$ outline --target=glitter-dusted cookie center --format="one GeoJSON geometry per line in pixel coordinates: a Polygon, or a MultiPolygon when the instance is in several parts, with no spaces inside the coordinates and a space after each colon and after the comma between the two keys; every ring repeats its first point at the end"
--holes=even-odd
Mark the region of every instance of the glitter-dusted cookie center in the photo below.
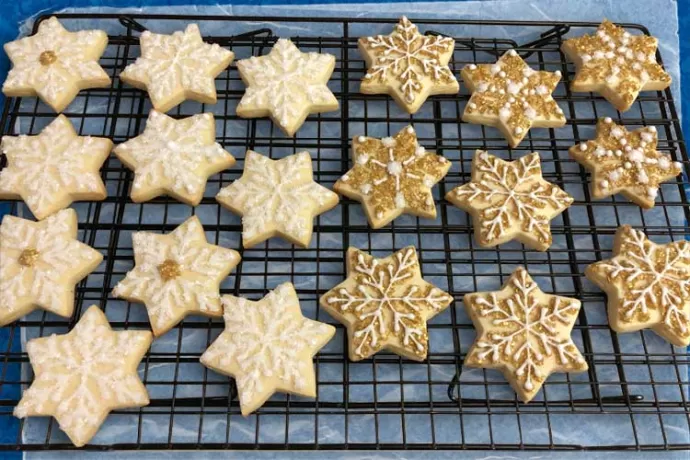
{"type": "Polygon", "coordinates": [[[181,275],[181,268],[179,264],[172,260],[168,259],[158,266],[158,270],[162,279],[165,281],[171,280],[181,275]]]}
{"type": "Polygon", "coordinates": [[[35,249],[24,249],[20,255],[18,261],[19,264],[26,267],[32,267],[36,262],[40,253],[35,249]]]}
{"type": "Polygon", "coordinates": [[[55,52],[50,50],[49,50],[42,52],[39,57],[39,61],[42,65],[47,66],[57,61],[57,56],[55,52]]]}

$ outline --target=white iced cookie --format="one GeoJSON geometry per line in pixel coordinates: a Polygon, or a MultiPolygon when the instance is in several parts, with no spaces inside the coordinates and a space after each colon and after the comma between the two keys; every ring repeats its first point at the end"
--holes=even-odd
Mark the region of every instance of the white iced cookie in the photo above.
{"type": "Polygon", "coordinates": [[[215,141],[215,122],[212,113],[204,113],[177,120],[156,110],[151,110],[144,132],[138,136],[116,146],[114,153],[126,167],[133,170],[135,174],[130,196],[134,202],[144,202],[162,195],[168,195],[192,206],[198,205],[202,200],[208,177],[229,168],[235,163],[235,159],[215,141]]]}
{"type": "Polygon", "coordinates": [[[7,166],[0,171],[0,199],[23,199],[36,218],[42,219],[68,206],[74,201],[92,201],[105,199],[108,194],[98,171],[111,153],[113,143],[110,139],[90,136],[78,136],[69,120],[64,115],[60,115],[37,135],[3,136],[0,148],[7,157],[7,166]]]}
{"type": "Polygon", "coordinates": [[[257,302],[243,298],[226,295],[222,297],[224,311],[225,329],[199,359],[204,366],[235,379],[242,414],[246,416],[258,409],[276,392],[288,393],[312,398],[316,396],[316,383],[312,358],[336,334],[333,326],[306,318],[302,315],[297,295],[291,283],[282,283],[257,302]]]}
{"type": "Polygon", "coordinates": [[[656,244],[648,239],[644,233],[626,225],[619,227],[614,240],[613,257],[588,266],[585,271],[586,277],[605,291],[608,297],[608,311],[609,325],[614,331],[624,333],[649,328],[674,345],[686,348],[690,343],[690,244],[685,240],[663,244],[656,244]]]}
{"type": "Polygon", "coordinates": [[[123,81],[137,88],[147,91],[155,109],[165,112],[188,99],[213,105],[217,102],[215,79],[234,60],[234,53],[217,45],[203,42],[198,26],[190,23],[183,32],[178,31],[170,35],[160,34],[144,31],[140,38],[141,56],[132,64],[128,65],[119,76],[123,81]]]}
{"type": "Polygon", "coordinates": [[[247,88],[237,108],[237,115],[244,118],[270,117],[288,136],[292,136],[302,125],[309,114],[328,112],[338,110],[339,104],[327,85],[335,67],[335,55],[312,52],[302,53],[289,39],[279,39],[273,47],[268,55],[244,59],[237,62],[237,67],[241,77],[247,88]]]}
{"type": "Polygon", "coordinates": [[[365,94],[390,94],[402,109],[411,114],[416,113],[429,96],[443,94],[456,94],[459,90],[459,85],[448,64],[453,54],[455,42],[452,38],[438,35],[422,35],[413,23],[403,16],[390,35],[385,36],[381,35],[359,38],[358,47],[368,67],[361,84],[361,92],[365,94]]]}
{"type": "Polygon", "coordinates": [[[411,246],[402,249],[383,259],[377,259],[364,252],[352,247],[347,250],[347,278],[320,298],[320,306],[346,326],[348,334],[349,356],[353,362],[365,359],[384,349],[416,361],[423,361],[427,356],[429,339],[426,322],[448,307],[453,299],[450,295],[423,280],[415,248],[411,246]]]}
{"type": "Polygon", "coordinates": [[[26,348],[35,376],[33,381],[14,410],[14,415],[20,418],[32,416],[53,416],[75,446],[82,447],[91,440],[112,410],[142,407],[149,404],[148,393],[137,373],[137,367],[151,344],[152,337],[149,331],[113,331],[103,312],[94,304],[87,310],[69,333],[33,339],[27,343],[26,348]]]}
{"type": "Polygon", "coordinates": [[[107,45],[108,39],[106,33],[101,30],[89,30],[74,32],[67,31],[54,16],[39,24],[38,32],[34,35],[6,43],[4,49],[13,65],[3,85],[3,93],[10,97],[37,96],[57,112],[62,112],[72,101],[81,89],[108,87],[112,81],[98,62],[107,45]]]}
{"type": "Polygon", "coordinates": [[[518,267],[499,291],[473,293],[464,295],[465,307],[477,331],[477,336],[463,363],[469,367],[501,370],[523,403],[532,400],[550,374],[556,372],[585,372],[588,368],[587,362],[571,339],[571,332],[581,306],[580,300],[546,294],[541,290],[523,267],[518,267]]]}
{"type": "Polygon", "coordinates": [[[476,150],[472,164],[472,177],[471,181],[448,192],[445,199],[472,215],[475,237],[481,247],[493,247],[515,239],[529,247],[541,251],[546,251],[552,242],[550,220],[559,215],[573,203],[573,198],[557,186],[545,180],[542,176],[539,153],[531,153],[511,162],[505,161],[484,151],[476,150]]]}
{"type": "Polygon", "coordinates": [[[113,296],[145,304],[153,332],[156,337],[163,335],[189,314],[199,314],[211,317],[220,317],[222,313],[219,290],[219,285],[237,265],[241,256],[235,251],[208,243],[202,226],[197,216],[192,216],[169,234],[163,235],[146,232],[136,232],[132,236],[135,266],[113,289],[113,296]]]}
{"type": "Polygon", "coordinates": [[[299,246],[306,247],[310,244],[313,228],[313,219],[336,206],[339,200],[338,195],[314,181],[311,158],[308,152],[302,152],[277,160],[273,160],[249,149],[246,154],[242,177],[221,190],[216,196],[217,201],[233,212],[242,216],[243,229],[242,233],[243,247],[249,248],[274,236],[280,236],[299,246]]]}

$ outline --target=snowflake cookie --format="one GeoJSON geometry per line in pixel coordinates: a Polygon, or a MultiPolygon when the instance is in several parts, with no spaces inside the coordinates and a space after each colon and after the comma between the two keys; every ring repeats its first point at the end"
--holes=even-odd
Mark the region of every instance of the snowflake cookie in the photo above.
{"type": "Polygon", "coordinates": [[[659,91],[671,86],[671,77],[656,60],[657,39],[647,35],[633,35],[608,21],[604,21],[599,27],[596,33],[566,40],[561,48],[568,58],[574,62],[577,70],[575,77],[571,83],[571,90],[575,92],[598,92],[619,110],[624,111],[629,109],[638,96],[640,91],[659,91]]]}
{"type": "Polygon", "coordinates": [[[338,195],[313,181],[313,174],[311,158],[308,152],[301,152],[275,161],[252,150],[246,152],[244,169],[242,177],[220,191],[215,197],[221,204],[233,212],[242,216],[243,232],[242,230],[243,247],[249,248],[274,236],[279,236],[305,248],[309,245],[313,230],[313,219],[336,206],[339,200],[338,195]]]}
{"type": "Polygon", "coordinates": [[[87,310],[69,333],[33,339],[27,343],[26,348],[35,376],[33,381],[14,410],[14,415],[20,418],[32,416],[53,416],[75,446],[81,447],[91,440],[112,410],[142,407],[149,404],[148,392],[137,374],[137,367],[148,349],[152,341],[151,333],[146,331],[112,331],[105,314],[94,304],[87,310]]]}
{"type": "Polygon", "coordinates": [[[253,118],[269,116],[288,136],[292,136],[302,125],[309,114],[328,112],[338,110],[339,104],[327,85],[335,67],[335,56],[313,52],[303,53],[289,39],[279,39],[273,47],[268,55],[241,60],[236,63],[241,77],[247,88],[237,108],[237,115],[243,118],[253,118]]]}
{"type": "Polygon", "coordinates": [[[0,171],[0,199],[23,199],[36,218],[42,219],[68,206],[74,201],[87,200],[91,201],[106,199],[107,192],[99,173],[100,168],[109,156],[113,143],[110,139],[88,136],[78,136],[69,120],[63,115],[59,115],[56,119],[43,129],[40,134],[32,136],[23,135],[3,137],[0,147],[7,157],[7,166],[0,171]]]}
{"type": "Polygon", "coordinates": [[[472,181],[450,191],[446,196],[447,200],[473,216],[475,237],[481,247],[492,247],[515,239],[529,247],[541,251],[546,251],[552,242],[550,220],[559,215],[573,203],[573,198],[559,187],[545,180],[542,176],[539,153],[531,153],[511,162],[502,160],[484,151],[476,150],[472,164],[472,181]]]}
{"type": "Polygon", "coordinates": [[[586,277],[605,291],[608,296],[608,314],[610,327],[616,332],[630,332],[649,328],[674,345],[684,347],[690,346],[690,243],[684,240],[665,244],[656,244],[649,240],[644,233],[626,225],[619,228],[614,239],[613,258],[600,261],[588,266],[585,271],[586,277]]]}
{"type": "Polygon", "coordinates": [[[208,177],[230,167],[235,163],[235,159],[215,141],[215,124],[213,115],[209,113],[198,114],[184,119],[176,120],[156,110],[151,110],[144,133],[117,146],[113,151],[124,165],[136,172],[130,196],[134,202],[144,202],[162,195],[169,195],[191,206],[197,206],[202,200],[208,177]]]}
{"type": "Polygon", "coordinates": [[[224,312],[225,329],[203,354],[200,360],[203,365],[220,373],[234,377],[237,387],[242,415],[246,416],[258,409],[276,392],[289,393],[312,398],[316,396],[316,382],[312,360],[314,356],[336,333],[333,326],[306,318],[302,315],[297,295],[292,283],[282,283],[257,302],[228,295],[222,297],[224,312]]]}
{"type": "Polygon", "coordinates": [[[459,92],[459,85],[448,64],[454,52],[454,42],[453,38],[437,35],[422,35],[413,23],[403,16],[391,34],[386,36],[381,35],[359,38],[358,47],[365,60],[368,68],[361,85],[361,92],[365,94],[390,94],[400,106],[410,114],[415,114],[430,95],[455,94],[459,92]]]}
{"type": "Polygon", "coordinates": [[[73,100],[81,89],[109,87],[111,82],[108,75],[97,62],[107,46],[108,38],[103,30],[90,30],[74,32],[67,31],[54,16],[39,24],[38,32],[34,35],[4,44],[4,48],[13,65],[3,85],[2,91],[8,97],[37,96],[57,112],[62,112],[73,100]]]}
{"type": "Polygon", "coordinates": [[[145,232],[136,232],[132,236],[135,266],[113,289],[113,296],[131,301],[144,303],[147,309],[153,332],[157,337],[166,333],[190,313],[196,313],[211,317],[220,317],[222,313],[219,291],[219,285],[237,265],[241,256],[235,251],[208,243],[202,226],[197,216],[192,216],[168,235],[162,235],[145,232]]]}
{"type": "Polygon", "coordinates": [[[566,121],[563,111],[553,99],[552,94],[561,78],[561,72],[534,71],[515,50],[509,50],[493,64],[470,64],[464,67],[461,73],[465,83],[472,93],[462,117],[462,121],[496,127],[503,133],[511,147],[517,147],[526,135],[531,127],[554,128],[565,126],[566,121]]]}
{"type": "Polygon", "coordinates": [[[120,75],[121,80],[137,88],[148,91],[153,107],[162,112],[166,112],[187,99],[209,104],[215,104],[217,100],[215,78],[231,64],[235,54],[215,44],[204,43],[197,24],[189,24],[184,32],[178,31],[170,35],[152,33],[144,30],[140,38],[141,56],[132,64],[128,65],[120,75]]]}
{"type": "Polygon", "coordinates": [[[361,202],[370,224],[375,229],[383,227],[404,213],[431,219],[436,218],[436,208],[432,194],[431,188],[443,178],[451,167],[451,163],[444,157],[427,150],[418,144],[416,133],[409,125],[393,137],[379,139],[362,136],[355,137],[352,142],[353,167],[335,183],[334,190],[350,198],[361,202]]]}
{"type": "Polygon", "coordinates": [[[605,198],[619,193],[643,208],[652,208],[661,183],[672,179],[682,173],[682,163],[673,161],[671,156],[657,151],[657,130],[654,126],[644,127],[631,132],[624,127],[618,125],[607,117],[598,121],[596,138],[573,146],[569,150],[570,156],[591,172],[592,176],[590,187],[593,197],[597,199],[605,198]]]}
{"type": "Polygon", "coordinates": [[[427,359],[428,341],[427,321],[448,307],[453,300],[451,296],[422,279],[420,266],[415,248],[410,246],[402,249],[383,259],[377,259],[353,247],[348,248],[346,259],[347,267],[347,279],[320,297],[320,305],[330,314],[347,327],[350,359],[356,361],[368,358],[384,348],[405,357],[417,361],[427,359]]]}
{"type": "Polygon", "coordinates": [[[554,372],[583,372],[588,369],[588,365],[570,336],[581,305],[576,299],[543,293],[524,268],[518,267],[499,291],[465,294],[464,299],[465,308],[479,334],[464,360],[468,367],[495,369],[501,370],[522,401],[527,402],[532,400],[550,374],[554,372]]]}

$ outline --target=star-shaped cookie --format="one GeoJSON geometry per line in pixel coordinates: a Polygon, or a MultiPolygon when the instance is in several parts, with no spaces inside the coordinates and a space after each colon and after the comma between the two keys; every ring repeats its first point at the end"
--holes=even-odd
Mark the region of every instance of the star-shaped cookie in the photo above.
{"type": "Polygon", "coordinates": [[[557,186],[545,180],[542,176],[539,153],[531,153],[511,162],[505,161],[484,151],[476,150],[472,164],[472,178],[470,182],[456,188],[447,193],[446,199],[472,215],[476,241],[483,247],[492,247],[515,239],[529,247],[541,251],[546,251],[552,242],[550,227],[550,220],[556,217],[573,203],[573,198],[557,186]]]}
{"type": "Polygon", "coordinates": [[[499,291],[466,294],[463,300],[467,311],[477,331],[477,336],[465,359],[465,364],[469,367],[496,369],[501,370],[522,401],[527,402],[532,400],[550,374],[554,372],[583,372],[588,369],[588,365],[570,336],[581,305],[578,299],[545,294],[537,285],[524,268],[518,267],[499,291]]]}
{"type": "Polygon", "coordinates": [[[347,279],[320,297],[320,306],[348,328],[349,358],[353,361],[365,359],[384,349],[388,350],[412,360],[419,361],[426,360],[429,342],[426,322],[450,305],[453,299],[450,295],[423,280],[415,248],[411,246],[402,249],[383,259],[377,259],[364,252],[352,247],[348,249],[346,258],[347,268],[347,279]]]}
{"type": "Polygon", "coordinates": [[[465,83],[472,94],[462,117],[462,121],[496,127],[503,133],[511,147],[517,147],[532,127],[547,128],[555,128],[565,126],[566,120],[563,112],[551,95],[561,78],[561,72],[534,71],[514,49],[504,53],[495,64],[470,64],[464,67],[461,73],[465,83]]]}
{"type": "Polygon", "coordinates": [[[380,139],[357,135],[352,142],[352,159],[354,166],[334,184],[335,191],[350,198],[361,202],[372,228],[377,229],[386,225],[402,214],[407,213],[417,216],[432,219],[436,218],[436,208],[431,189],[437,183],[447,174],[451,164],[446,158],[427,150],[418,144],[416,133],[410,125],[394,136],[380,139]]]}
{"type": "Polygon", "coordinates": [[[81,89],[108,87],[111,82],[110,78],[98,62],[107,45],[108,39],[106,33],[101,30],[89,30],[74,32],[67,31],[54,16],[39,24],[38,32],[34,35],[6,43],[4,48],[13,65],[3,85],[2,91],[6,96],[14,97],[37,96],[57,112],[62,112],[72,101],[81,89]]]}
{"type": "Polygon", "coordinates": [[[389,94],[395,99],[399,106],[411,114],[415,114],[430,95],[455,94],[459,92],[459,85],[448,64],[453,54],[455,41],[451,38],[439,35],[422,35],[413,23],[403,16],[390,35],[384,36],[380,35],[359,38],[358,47],[368,67],[361,84],[361,92],[365,94],[389,94]]]}
{"type": "Polygon", "coordinates": [[[656,244],[648,239],[644,233],[626,225],[619,228],[614,238],[613,257],[588,266],[585,271],[586,277],[605,291],[608,297],[608,315],[610,328],[618,332],[630,332],[649,328],[674,345],[686,348],[690,343],[690,243],[685,240],[664,244],[656,244]]]}
{"type": "Polygon", "coordinates": [[[246,154],[242,177],[220,191],[215,198],[223,205],[233,212],[242,216],[243,229],[242,233],[243,247],[249,248],[274,236],[280,236],[299,246],[306,247],[310,244],[313,228],[313,218],[337,206],[339,199],[337,194],[314,182],[311,158],[308,152],[302,152],[277,160],[273,160],[249,149],[246,154]]]}
{"type": "Polygon", "coordinates": [[[242,415],[246,416],[258,409],[276,392],[290,393],[312,398],[316,396],[316,383],[312,358],[336,334],[333,326],[306,318],[302,315],[297,295],[292,283],[282,283],[258,302],[227,295],[222,297],[224,311],[225,329],[203,354],[200,360],[203,365],[220,373],[234,377],[237,387],[242,415]]]}
{"type": "Polygon", "coordinates": [[[598,92],[619,110],[624,111],[629,109],[638,96],[640,91],[659,91],[671,86],[671,77],[656,60],[657,39],[647,35],[633,35],[605,19],[599,27],[596,34],[586,35],[576,38],[565,40],[561,48],[568,58],[575,63],[577,72],[571,83],[571,90],[575,92],[598,92]]]}
{"type": "Polygon", "coordinates": [[[152,341],[151,333],[146,331],[112,331],[105,314],[95,304],[87,310],[69,333],[33,339],[27,343],[26,348],[35,376],[33,381],[14,410],[14,415],[20,418],[31,416],[53,416],[77,448],[83,446],[91,440],[112,410],[142,407],[149,404],[148,392],[137,374],[137,367],[148,349],[152,341]]]}
{"type": "Polygon", "coordinates": [[[652,126],[640,128],[631,132],[615,123],[609,117],[598,120],[596,138],[573,146],[569,150],[570,156],[592,173],[590,188],[594,199],[605,198],[619,193],[643,208],[653,208],[661,183],[672,179],[682,173],[682,164],[673,160],[670,155],[657,151],[657,129],[652,126]]]}
{"type": "Polygon", "coordinates": [[[238,71],[247,88],[237,108],[237,115],[244,118],[253,118],[269,116],[288,136],[292,136],[302,125],[309,114],[328,112],[338,110],[339,104],[327,85],[335,67],[335,55],[312,52],[302,53],[289,39],[279,39],[267,55],[259,57],[254,56],[237,62],[238,71]]]}
{"type": "Polygon", "coordinates": [[[137,88],[148,91],[152,103],[155,109],[165,113],[187,99],[214,105],[217,101],[215,79],[234,60],[234,53],[217,45],[203,42],[198,26],[190,23],[183,32],[178,31],[170,35],[152,33],[147,31],[142,32],[140,39],[141,55],[134,63],[129,65],[121,72],[120,77],[123,81],[137,88]]]}
{"type": "Polygon", "coordinates": [[[212,113],[204,113],[177,120],[155,110],[151,110],[144,133],[117,146],[113,151],[124,165],[136,172],[131,191],[131,197],[134,202],[144,202],[162,195],[168,195],[192,206],[198,205],[202,200],[208,177],[230,167],[235,163],[235,159],[215,141],[215,122],[212,113]]]}
{"type": "Polygon", "coordinates": [[[40,134],[31,136],[24,135],[3,137],[0,147],[7,158],[7,166],[0,171],[0,199],[23,199],[36,218],[42,219],[68,206],[74,201],[93,201],[106,199],[107,192],[99,173],[99,169],[109,156],[113,144],[111,139],[88,136],[78,136],[69,120],[63,115],[59,115],[56,119],[43,129],[40,134]]]}
{"type": "Polygon", "coordinates": [[[132,236],[135,266],[113,289],[113,296],[145,304],[149,317],[154,335],[158,337],[167,332],[189,314],[199,314],[211,317],[220,317],[222,313],[219,291],[219,285],[237,265],[241,256],[235,251],[208,243],[202,226],[197,216],[192,216],[168,235],[161,235],[147,232],[136,232],[132,236]]]}

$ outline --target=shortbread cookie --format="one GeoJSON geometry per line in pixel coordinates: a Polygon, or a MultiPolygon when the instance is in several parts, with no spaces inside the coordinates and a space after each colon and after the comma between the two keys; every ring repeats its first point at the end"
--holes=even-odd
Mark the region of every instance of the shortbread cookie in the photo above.
{"type": "Polygon", "coordinates": [[[215,141],[215,122],[212,113],[205,113],[178,120],[155,110],[151,110],[144,133],[117,146],[114,152],[124,165],[136,172],[131,191],[131,197],[134,202],[144,202],[162,195],[168,195],[192,206],[198,205],[202,200],[208,177],[229,168],[235,163],[235,159],[215,141]]]}
{"type": "Polygon", "coordinates": [[[541,251],[546,251],[552,243],[550,220],[559,215],[573,203],[573,198],[559,187],[545,180],[542,176],[539,153],[531,153],[511,162],[505,161],[484,151],[476,150],[472,164],[472,178],[470,182],[456,188],[447,193],[446,199],[472,215],[475,237],[481,247],[493,247],[515,239],[529,247],[541,251]]]}
{"type": "Polygon", "coordinates": [[[242,216],[243,229],[242,233],[243,247],[249,248],[274,236],[280,236],[299,246],[306,247],[310,244],[313,228],[313,218],[337,206],[339,199],[337,194],[314,182],[311,158],[308,152],[301,152],[278,160],[274,160],[250,150],[246,154],[242,177],[220,191],[215,198],[223,205],[233,212],[242,216]]]}
{"type": "Polygon", "coordinates": [[[464,67],[461,73],[465,83],[472,93],[462,117],[462,121],[496,127],[503,133],[511,147],[517,147],[532,127],[545,128],[556,128],[564,126],[566,121],[563,111],[553,99],[552,94],[561,78],[561,72],[535,71],[523,60],[515,50],[509,50],[494,64],[470,64],[464,67]]]}
{"type": "Polygon", "coordinates": [[[145,304],[149,317],[154,335],[160,336],[167,332],[189,314],[199,314],[211,317],[220,317],[222,313],[219,290],[219,285],[237,265],[241,256],[235,251],[208,243],[202,226],[197,216],[192,216],[168,235],[161,235],[147,232],[136,232],[132,236],[135,266],[113,289],[113,296],[145,304]]]}
{"type": "Polygon", "coordinates": [[[217,44],[210,44],[203,42],[198,26],[190,23],[183,32],[178,31],[170,35],[158,34],[147,31],[142,32],[140,39],[141,55],[134,63],[127,66],[120,75],[121,80],[137,88],[147,91],[155,109],[165,112],[188,99],[213,105],[217,102],[215,79],[234,60],[234,53],[221,47],[217,44]]]}
{"type": "Polygon", "coordinates": [[[358,47],[368,67],[361,84],[361,92],[365,94],[388,94],[393,97],[400,107],[411,114],[415,114],[430,95],[455,94],[459,92],[459,85],[448,64],[453,54],[455,42],[452,38],[438,35],[422,35],[413,23],[403,16],[390,35],[385,36],[381,35],[359,38],[358,47]]]}
{"type": "Polygon", "coordinates": [[[57,112],[62,112],[73,100],[81,89],[109,87],[111,82],[110,78],[98,62],[107,45],[108,39],[106,33],[101,30],[89,30],[74,32],[67,31],[54,16],[39,24],[38,32],[32,36],[6,43],[4,48],[13,65],[3,85],[3,93],[10,97],[37,96],[57,112]]]}
{"type": "Polygon", "coordinates": [[[23,199],[36,218],[42,219],[68,206],[74,201],[93,200],[104,200],[108,194],[98,171],[111,153],[113,143],[110,139],[88,136],[78,136],[69,120],[64,115],[60,115],[37,135],[3,136],[0,147],[7,157],[7,166],[0,171],[0,199],[23,199]]]}
{"type": "Polygon", "coordinates": [[[645,234],[626,225],[619,228],[614,239],[613,257],[588,266],[585,271],[586,277],[605,291],[608,296],[608,315],[610,327],[617,332],[630,332],[649,328],[674,345],[686,348],[690,343],[690,243],[684,240],[665,244],[656,244],[649,240],[645,234]]]}
{"type": "Polygon", "coordinates": [[[350,198],[361,202],[372,228],[377,229],[386,225],[402,214],[407,213],[417,216],[432,219],[436,218],[436,209],[431,188],[443,178],[451,167],[451,163],[444,157],[427,150],[418,144],[416,133],[410,125],[392,137],[379,139],[362,136],[355,137],[352,142],[352,159],[354,166],[334,184],[335,191],[350,198]]]}
{"type": "Polygon", "coordinates": [[[244,118],[270,117],[288,136],[292,136],[302,125],[309,114],[328,112],[338,110],[339,104],[327,85],[335,67],[335,55],[312,52],[302,53],[289,39],[279,39],[273,47],[268,55],[241,60],[236,63],[241,77],[247,88],[237,108],[237,115],[244,118]]]}
{"type": "Polygon", "coordinates": [[[625,127],[616,124],[608,117],[598,121],[596,138],[573,146],[569,150],[570,156],[592,173],[590,188],[594,199],[602,199],[619,193],[640,206],[647,209],[654,207],[656,197],[661,183],[672,179],[682,173],[682,163],[673,161],[670,155],[657,151],[657,129],[652,126],[640,128],[630,133],[625,127]]]}
{"type": "Polygon", "coordinates": [[[69,333],[33,339],[27,343],[26,348],[35,375],[33,383],[24,393],[14,412],[15,416],[21,418],[32,416],[53,416],[75,446],[82,447],[91,440],[112,410],[142,407],[149,404],[148,393],[137,373],[137,368],[152,342],[151,333],[146,331],[112,331],[105,314],[94,304],[87,310],[69,333]]]}
{"type": "Polygon", "coordinates": [[[546,294],[537,285],[524,268],[518,267],[499,291],[473,293],[464,295],[465,307],[477,331],[477,336],[465,359],[465,364],[469,367],[495,369],[500,370],[523,402],[529,402],[534,398],[550,374],[554,372],[585,372],[588,368],[587,362],[571,339],[571,333],[581,306],[580,300],[546,294]]]}
{"type": "Polygon", "coordinates": [[[258,302],[228,295],[222,297],[224,311],[225,329],[203,354],[200,361],[205,366],[235,379],[242,414],[246,416],[258,409],[276,392],[289,393],[312,398],[316,396],[316,383],[312,358],[336,334],[333,326],[306,318],[302,315],[297,295],[292,283],[282,283],[258,302]]]}
{"type": "Polygon", "coordinates": [[[640,91],[659,91],[671,86],[671,77],[656,60],[657,39],[647,35],[632,35],[623,29],[605,20],[599,27],[596,33],[566,40],[561,48],[568,58],[574,62],[577,70],[575,77],[571,82],[571,90],[575,92],[598,92],[619,110],[624,111],[629,109],[638,96],[640,91]]]}
{"type": "Polygon", "coordinates": [[[0,229],[0,327],[8,324],[38,308],[40,308],[64,317],[69,317],[73,314],[75,286],[98,266],[103,259],[101,253],[77,240],[77,216],[75,210],[67,209],[57,213],[40,222],[33,222],[9,215],[4,216],[0,229]]]}
{"type": "Polygon", "coordinates": [[[420,266],[415,248],[411,246],[402,249],[383,259],[377,259],[351,246],[347,252],[347,279],[333,288],[320,298],[320,305],[330,314],[347,327],[350,360],[355,361],[365,359],[384,349],[416,361],[423,361],[427,356],[429,339],[426,322],[448,307],[453,300],[451,296],[422,279],[420,266]]]}

